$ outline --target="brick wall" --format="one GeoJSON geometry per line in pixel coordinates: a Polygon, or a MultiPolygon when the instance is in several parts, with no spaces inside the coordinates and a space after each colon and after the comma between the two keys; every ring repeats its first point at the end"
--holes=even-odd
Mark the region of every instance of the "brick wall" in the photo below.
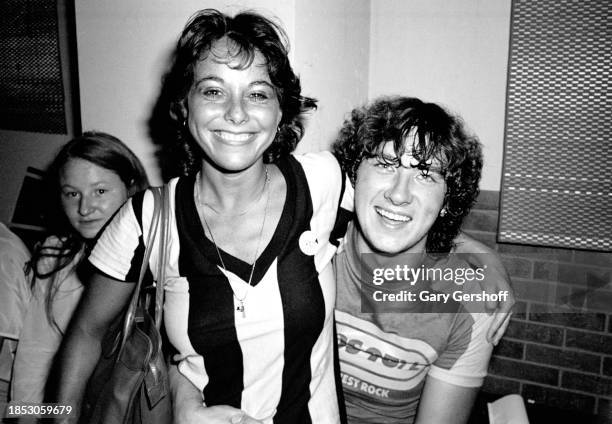
{"type": "Polygon", "coordinates": [[[496,236],[499,210],[499,192],[483,191],[476,206],[469,215],[464,226],[465,231],[498,251],[511,276],[518,301],[506,334],[494,351],[483,391],[494,394],[521,393],[527,402],[596,414],[612,418],[612,253],[510,244],[496,242],[496,236]]]}

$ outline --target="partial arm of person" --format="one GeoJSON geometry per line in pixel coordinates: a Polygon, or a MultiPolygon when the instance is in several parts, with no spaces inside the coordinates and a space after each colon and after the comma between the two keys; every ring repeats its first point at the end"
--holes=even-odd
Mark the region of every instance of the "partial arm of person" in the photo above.
{"type": "Polygon", "coordinates": [[[133,292],[135,284],[118,281],[95,272],[86,287],[85,291],[69,327],[58,356],[57,383],[57,393],[49,393],[48,397],[53,401],[65,405],[72,405],[78,414],[87,383],[98,361],[101,350],[101,341],[111,322],[123,311],[133,292]]]}
{"type": "Polygon", "coordinates": [[[213,424],[262,424],[262,422],[249,416],[242,410],[226,405],[207,407],[202,400],[202,396],[197,387],[179,372],[177,365],[169,365],[169,380],[172,397],[174,424],[198,424],[202,423],[213,424]]]}
{"type": "Polygon", "coordinates": [[[465,424],[469,418],[470,413],[478,393],[480,387],[465,387],[459,386],[443,381],[431,376],[428,376],[422,393],[417,413],[415,424],[465,424]]]}
{"type": "Polygon", "coordinates": [[[470,313],[463,308],[454,315],[455,320],[449,330],[448,342],[445,348],[431,366],[428,373],[420,400],[417,415],[416,423],[438,424],[465,424],[468,419],[478,392],[484,381],[493,347],[486,339],[486,332],[495,317],[482,313],[470,313]]]}
{"type": "Polygon", "coordinates": [[[510,278],[497,253],[486,245],[461,232],[455,240],[455,253],[465,254],[469,254],[469,259],[472,264],[480,268],[486,267],[486,274],[487,278],[480,282],[483,290],[490,294],[503,292],[507,292],[508,296],[502,299],[498,302],[487,302],[486,307],[489,310],[495,310],[495,317],[490,326],[487,332],[487,340],[495,345],[499,342],[507,327],[511,316],[511,310],[516,301],[510,278]]]}
{"type": "MultiPolygon", "coordinates": [[[[30,282],[24,272],[24,266],[30,259],[30,253],[19,237],[8,229],[4,224],[0,222],[0,343],[3,337],[15,340],[19,338],[23,325],[23,321],[31,295],[30,282]]],[[[15,350],[13,345],[10,350],[15,350]]]]}

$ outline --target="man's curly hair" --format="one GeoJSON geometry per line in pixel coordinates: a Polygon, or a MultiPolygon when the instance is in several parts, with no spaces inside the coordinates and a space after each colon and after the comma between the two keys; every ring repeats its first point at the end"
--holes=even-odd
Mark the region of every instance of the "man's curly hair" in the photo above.
{"type": "MultiPolygon", "coordinates": [[[[453,240],[458,235],[463,220],[473,205],[479,192],[478,186],[482,167],[482,154],[480,144],[476,137],[467,133],[461,119],[448,113],[445,109],[434,103],[426,103],[416,98],[402,97],[381,97],[367,106],[354,109],[345,121],[333,146],[333,151],[354,186],[359,166],[363,159],[378,157],[381,161],[385,161],[382,155],[383,148],[386,142],[393,141],[396,158],[401,158],[407,149],[411,149],[410,153],[418,162],[417,168],[427,171],[433,159],[438,161],[447,186],[444,203],[446,214],[438,217],[428,232],[426,250],[430,253],[448,253],[453,247],[453,240]]],[[[400,166],[399,159],[395,163],[400,166]]]]}
{"type": "Polygon", "coordinates": [[[279,100],[282,116],[278,131],[272,144],[264,154],[264,161],[270,163],[288,155],[294,150],[303,134],[303,113],[316,108],[316,99],[302,96],[299,77],[294,73],[288,58],[288,39],[282,28],[270,20],[254,12],[243,12],[231,17],[213,9],[204,9],[192,16],[186,25],[177,43],[170,69],[164,78],[163,85],[164,96],[169,101],[169,111],[177,132],[174,149],[178,151],[180,166],[179,174],[186,175],[195,173],[199,170],[202,151],[193,139],[185,124],[186,97],[194,81],[194,71],[197,63],[213,53],[210,48],[217,41],[225,37],[230,41],[229,58],[218,58],[223,61],[238,61],[237,69],[246,69],[253,63],[256,53],[260,52],[265,59],[269,75],[279,100]]]}

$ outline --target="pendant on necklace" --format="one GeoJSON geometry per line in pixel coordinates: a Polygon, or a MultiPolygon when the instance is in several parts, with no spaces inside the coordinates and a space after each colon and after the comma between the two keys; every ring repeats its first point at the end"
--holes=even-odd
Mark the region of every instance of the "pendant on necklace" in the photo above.
{"type": "Polygon", "coordinates": [[[236,308],[236,311],[241,312],[242,312],[242,314],[243,318],[247,318],[246,317],[245,309],[243,301],[240,301],[240,306],[239,304],[236,308]]]}

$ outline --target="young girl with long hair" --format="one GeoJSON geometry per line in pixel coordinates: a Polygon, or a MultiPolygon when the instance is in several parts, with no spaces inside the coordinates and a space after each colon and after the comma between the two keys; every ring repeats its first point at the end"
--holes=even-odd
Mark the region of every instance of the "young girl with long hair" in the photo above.
{"type": "Polygon", "coordinates": [[[138,159],[119,139],[103,132],[87,132],[63,146],[50,166],[47,175],[49,206],[46,216],[49,236],[35,248],[27,268],[33,294],[26,311],[15,360],[12,387],[12,400],[23,402],[42,402],[45,385],[54,356],[58,349],[65,331],[83,291],[80,265],[87,256],[99,232],[129,196],[146,188],[148,183],[145,171],[138,159]]]}

